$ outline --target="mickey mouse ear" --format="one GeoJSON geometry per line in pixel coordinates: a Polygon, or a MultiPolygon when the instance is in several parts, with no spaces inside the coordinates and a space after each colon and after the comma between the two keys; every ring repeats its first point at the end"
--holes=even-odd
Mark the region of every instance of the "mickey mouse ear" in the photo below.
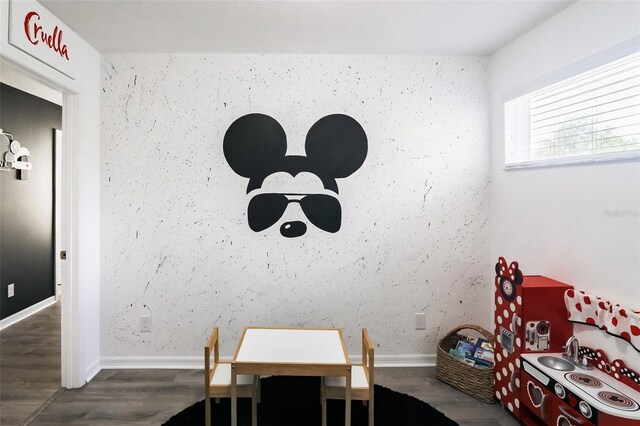
{"type": "Polygon", "coordinates": [[[223,150],[226,159],[231,168],[239,175],[247,178],[265,176],[275,164],[280,162],[285,157],[287,144],[285,132],[279,123],[268,115],[255,113],[243,116],[234,121],[227,130],[224,137],[223,150]]]}
{"type": "Polygon", "coordinates": [[[312,126],[306,136],[305,148],[307,156],[316,169],[333,178],[345,178],[360,168],[366,158],[368,148],[366,135],[363,128],[355,119],[343,114],[334,114],[323,117],[312,126]]]}

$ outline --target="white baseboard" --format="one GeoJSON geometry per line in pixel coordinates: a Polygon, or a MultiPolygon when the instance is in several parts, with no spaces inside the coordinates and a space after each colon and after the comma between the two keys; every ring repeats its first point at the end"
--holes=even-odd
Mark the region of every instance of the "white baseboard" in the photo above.
{"type": "Polygon", "coordinates": [[[88,382],[95,377],[95,375],[99,373],[101,369],[100,359],[96,359],[86,370],[85,372],[86,382],[88,382]]]}
{"type": "Polygon", "coordinates": [[[102,357],[100,363],[101,369],[200,369],[204,368],[203,357],[197,356],[158,356],[154,357],[120,356],[102,357]]]}
{"type": "Polygon", "coordinates": [[[52,296],[35,304],[4,319],[0,321],[0,331],[42,310],[56,303],[56,296],[52,296]]]}
{"type": "MultiPolygon", "coordinates": [[[[376,367],[435,367],[436,363],[436,354],[402,354],[400,355],[375,355],[374,361],[376,367]]],[[[354,355],[349,357],[352,363],[360,363],[362,358],[354,355]]]]}
{"type": "MultiPolygon", "coordinates": [[[[122,357],[115,356],[113,357],[102,357],[100,363],[101,369],[203,369],[203,358],[199,356],[129,357],[128,356],[122,357]]],[[[376,367],[431,367],[435,366],[436,354],[411,354],[409,355],[375,355],[375,362],[376,367]]],[[[352,363],[357,363],[361,361],[361,356],[352,356],[350,359],[352,363]]],[[[232,357],[221,357],[221,361],[230,361],[232,357]]]]}

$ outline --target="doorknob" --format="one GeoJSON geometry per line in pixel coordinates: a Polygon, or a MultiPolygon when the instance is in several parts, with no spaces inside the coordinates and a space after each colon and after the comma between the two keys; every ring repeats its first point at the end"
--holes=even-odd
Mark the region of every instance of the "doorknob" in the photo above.
{"type": "Polygon", "coordinates": [[[65,251],[60,251],[60,254],[59,255],[61,260],[66,260],[67,256],[67,252],[65,251]]]}

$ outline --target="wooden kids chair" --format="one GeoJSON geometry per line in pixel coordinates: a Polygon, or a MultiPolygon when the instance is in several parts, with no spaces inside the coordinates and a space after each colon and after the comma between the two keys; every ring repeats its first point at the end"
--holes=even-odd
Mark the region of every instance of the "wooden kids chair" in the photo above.
{"type": "MultiPolygon", "coordinates": [[[[352,365],[351,399],[356,400],[362,400],[366,405],[368,402],[368,426],[374,426],[374,348],[369,336],[367,329],[362,329],[362,365],[352,365]]],[[[328,377],[322,379],[321,399],[322,407],[322,426],[327,426],[327,399],[345,399],[346,395],[346,378],[342,377],[328,377]]]]}
{"type": "MultiPolygon", "coordinates": [[[[219,329],[215,326],[204,348],[205,368],[205,414],[206,426],[211,426],[211,398],[215,398],[216,402],[221,398],[231,398],[231,363],[219,362],[219,329]],[[213,364],[211,367],[211,355],[213,352],[213,364]]],[[[252,398],[252,425],[257,426],[257,403],[259,402],[260,380],[259,376],[237,375],[237,393],[238,397],[248,397],[252,398]]]]}

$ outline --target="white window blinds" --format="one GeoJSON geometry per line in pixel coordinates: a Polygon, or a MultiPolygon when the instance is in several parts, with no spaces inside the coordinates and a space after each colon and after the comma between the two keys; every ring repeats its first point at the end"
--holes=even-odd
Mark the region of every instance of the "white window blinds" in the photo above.
{"type": "Polygon", "coordinates": [[[509,101],[505,103],[505,158],[506,166],[540,165],[626,158],[640,158],[640,51],[633,54],[509,101]]]}

